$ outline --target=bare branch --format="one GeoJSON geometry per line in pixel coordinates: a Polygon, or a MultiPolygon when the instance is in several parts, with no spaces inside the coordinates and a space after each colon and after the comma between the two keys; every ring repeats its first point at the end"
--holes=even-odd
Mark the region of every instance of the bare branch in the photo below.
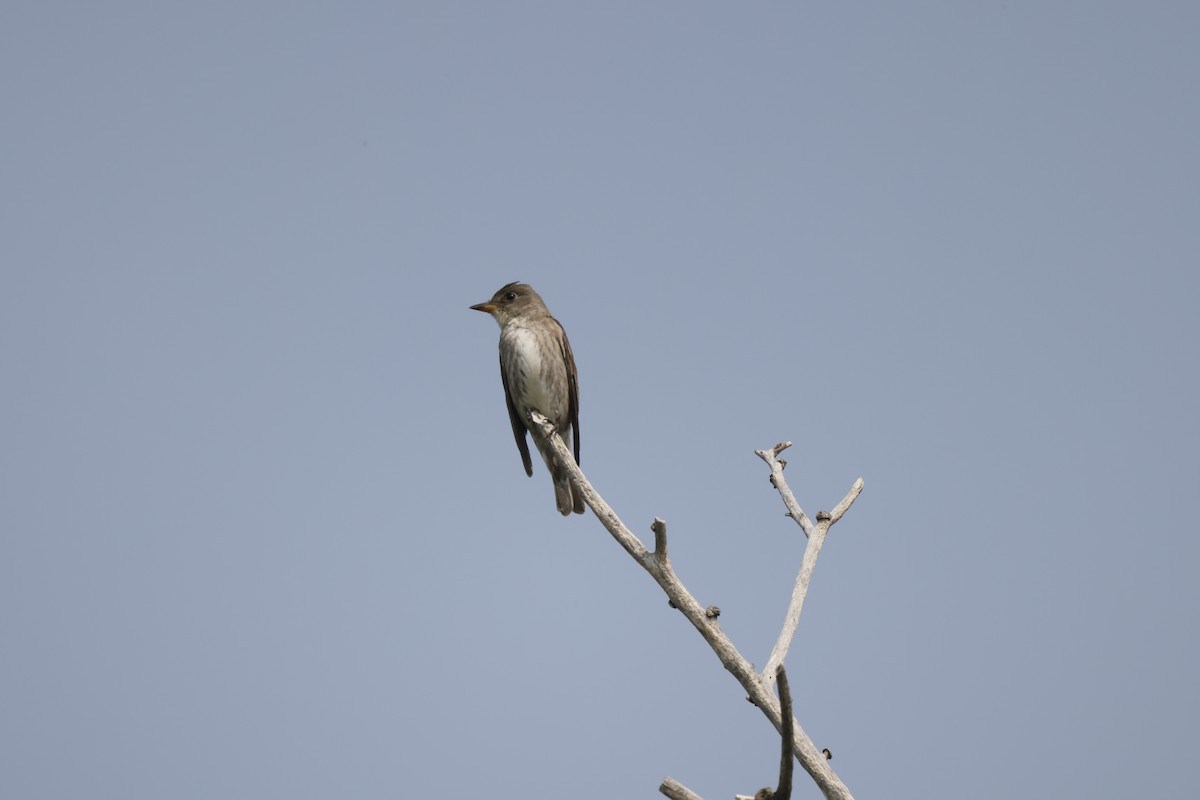
{"type": "MultiPolygon", "coordinates": [[[[750,701],[760,709],[778,731],[782,732],[783,724],[780,705],[770,690],[768,682],[762,679],[752,664],[743,657],[720,627],[715,616],[710,616],[677,577],[667,559],[649,551],[599,495],[584,475],[565,444],[546,417],[534,411],[530,418],[539,428],[560,466],[566,470],[587,504],[618,543],[644,568],[666,593],[672,606],[680,610],[708,643],[722,664],[744,688],[750,701]]],[[[825,759],[793,717],[794,733],[792,740],[793,752],[825,796],[831,800],[852,800],[852,795],[829,766],[825,759]]],[[[797,507],[797,520],[807,520],[797,507]]],[[[778,450],[772,453],[771,460],[776,457],[778,450]]]]}
{"type": "Polygon", "coordinates": [[[794,737],[793,724],[792,700],[784,667],[781,663],[777,669],[778,691],[780,699],[783,728],[781,734],[782,748],[779,780],[771,800],[790,800],[794,757],[792,750],[791,743],[794,737]]]}
{"type": "Polygon", "coordinates": [[[615,513],[590,485],[548,419],[537,411],[531,411],[531,420],[542,429],[543,434],[549,437],[552,450],[570,474],[576,485],[583,494],[585,502],[593,511],[604,526],[623,548],[640,564],[649,570],[647,563],[652,560],[652,556],[643,544],[624,524],[615,513]]]}
{"type": "Polygon", "coordinates": [[[835,507],[830,516],[830,524],[836,523],[850,507],[860,494],[864,486],[863,478],[859,477],[855,482],[847,494],[835,507]]]}
{"type": "Polygon", "coordinates": [[[672,800],[703,800],[703,798],[670,777],[666,777],[659,788],[660,793],[666,796],[672,800]]]}
{"type": "MultiPolygon", "coordinates": [[[[792,702],[785,669],[781,664],[777,670],[778,688],[783,719],[783,729],[781,733],[781,755],[779,777],[776,790],[765,786],[753,795],[752,800],[790,800],[792,786],[793,764],[794,757],[791,745],[793,738],[793,727],[792,702]]],[[[736,798],[746,797],[740,795],[736,798]]]]}
{"type": "Polygon", "coordinates": [[[799,524],[807,537],[811,535],[813,524],[799,505],[783,477],[783,472],[787,462],[777,458],[780,452],[791,446],[792,442],[781,442],[769,450],[755,450],[756,454],[766,462],[771,470],[770,480],[773,486],[778,490],[787,510],[787,514],[799,524]]]}
{"type": "MultiPolygon", "coordinates": [[[[816,562],[830,527],[846,512],[863,489],[863,480],[859,477],[832,513],[820,512],[817,516],[819,522],[814,526],[796,504],[795,509],[801,515],[797,519],[808,538],[801,564],[780,634],[773,648],[763,671],[763,679],[769,685],[774,679],[777,668],[782,665],[793,641],[816,562]]],[[[784,477],[782,468],[775,457],[781,448],[778,444],[772,451],[755,451],[771,467],[773,484],[790,509],[796,502],[784,477]]]]}

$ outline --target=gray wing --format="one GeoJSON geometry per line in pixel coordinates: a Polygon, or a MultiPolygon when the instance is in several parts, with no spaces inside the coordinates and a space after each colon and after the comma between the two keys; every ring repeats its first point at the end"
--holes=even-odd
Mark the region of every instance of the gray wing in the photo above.
{"type": "Polygon", "coordinates": [[[501,357],[501,369],[500,369],[507,407],[515,440],[520,453],[527,476],[532,476],[532,463],[527,440],[527,429],[522,418],[514,405],[503,362],[501,357]]]}
{"type": "Polygon", "coordinates": [[[577,371],[572,350],[565,332],[559,323],[562,334],[561,338],[563,355],[566,364],[569,388],[568,419],[572,427],[573,435],[573,448],[576,464],[580,463],[579,397],[577,371]]]}

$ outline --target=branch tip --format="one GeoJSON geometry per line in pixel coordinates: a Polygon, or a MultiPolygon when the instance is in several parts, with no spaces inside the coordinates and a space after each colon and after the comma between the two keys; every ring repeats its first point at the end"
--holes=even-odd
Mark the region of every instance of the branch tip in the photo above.
{"type": "Polygon", "coordinates": [[[654,534],[655,540],[655,554],[659,559],[664,565],[668,557],[668,553],[666,533],[666,522],[660,518],[656,517],[651,525],[651,529],[654,534]]]}
{"type": "Polygon", "coordinates": [[[702,800],[702,798],[680,783],[667,775],[663,781],[659,788],[659,792],[672,800],[702,800]]]}
{"type": "Polygon", "coordinates": [[[859,477],[852,486],[847,494],[835,507],[832,513],[832,522],[837,522],[851,506],[863,489],[864,485],[863,479],[859,477]]]}

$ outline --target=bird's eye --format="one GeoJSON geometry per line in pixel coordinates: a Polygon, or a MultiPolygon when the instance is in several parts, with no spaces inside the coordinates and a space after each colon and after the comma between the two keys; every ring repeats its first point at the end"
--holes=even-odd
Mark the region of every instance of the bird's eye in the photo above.
{"type": "Polygon", "coordinates": [[[514,292],[509,291],[505,296],[506,300],[511,301],[515,300],[518,295],[514,292]]]}

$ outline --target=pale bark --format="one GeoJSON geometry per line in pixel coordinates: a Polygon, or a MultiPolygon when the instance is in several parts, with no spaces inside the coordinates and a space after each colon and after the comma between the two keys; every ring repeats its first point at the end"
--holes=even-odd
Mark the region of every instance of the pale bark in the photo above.
{"type": "Polygon", "coordinates": [[[859,478],[833,512],[818,512],[818,521],[815,526],[804,513],[795,499],[783,476],[786,461],[777,457],[779,453],[791,446],[791,442],[783,442],[768,450],[755,451],[771,467],[771,481],[780,494],[788,511],[787,515],[794,519],[804,532],[808,540],[781,631],[762,673],[763,679],[769,684],[774,681],[777,668],[783,664],[795,634],[816,562],[830,527],[837,522],[862,491],[864,481],[859,478]]]}
{"type": "MultiPolygon", "coordinates": [[[[602,524],[635,561],[646,570],[665,592],[672,606],[680,610],[708,643],[722,664],[744,688],[750,701],[762,711],[779,732],[784,729],[780,705],[768,681],[740,653],[718,624],[716,610],[707,611],[684,586],[675,573],[668,558],[666,523],[656,518],[652,526],[656,547],[652,552],[631,532],[588,481],[552,424],[543,415],[533,412],[532,419],[547,439],[550,449],[602,524]]],[[[852,800],[852,796],[793,716],[792,751],[825,796],[833,800],[852,800]]],[[[836,519],[833,515],[818,514],[818,524],[814,527],[799,507],[782,477],[783,465],[775,458],[788,444],[782,444],[770,451],[758,451],[772,468],[772,481],[784,500],[790,514],[808,534],[811,548],[813,531],[821,530],[821,539],[836,519]]],[[[659,790],[668,796],[695,800],[697,796],[668,777],[659,790]],[[677,789],[689,794],[669,794],[677,789]]],[[[861,478],[835,511],[839,519],[863,486],[861,478]]],[[[800,606],[812,571],[811,563],[806,574],[802,563],[804,583],[799,599],[800,606]]],[[[820,546],[811,554],[814,565],[820,546]]],[[[785,644],[780,652],[785,655],[787,648],[785,644]]]]}

